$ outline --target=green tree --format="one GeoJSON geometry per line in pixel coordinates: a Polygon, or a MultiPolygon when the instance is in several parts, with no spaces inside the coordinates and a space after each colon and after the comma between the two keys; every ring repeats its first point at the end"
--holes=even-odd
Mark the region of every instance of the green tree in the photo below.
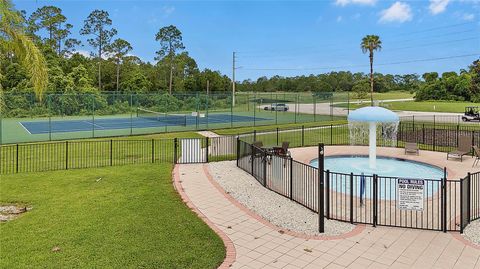
{"type": "Polygon", "coordinates": [[[469,67],[469,72],[471,76],[471,82],[469,92],[470,90],[471,101],[474,102],[479,102],[480,104],[480,59],[476,59],[469,67]]]}
{"type": "Polygon", "coordinates": [[[110,52],[116,65],[116,91],[119,91],[119,88],[120,66],[123,61],[124,57],[133,49],[129,42],[125,40],[119,38],[114,40],[110,46],[108,46],[108,52],[110,52]]]}
{"type": "Polygon", "coordinates": [[[102,56],[105,50],[110,44],[111,38],[117,34],[117,30],[113,28],[110,28],[112,21],[109,17],[109,13],[107,11],[99,10],[92,11],[84,22],[84,25],[80,32],[81,35],[93,35],[94,37],[87,40],[90,45],[97,50],[96,54],[98,61],[98,86],[99,90],[102,90],[101,69],[102,56]]]}
{"type": "MultiPolygon", "coordinates": [[[[44,6],[39,8],[31,14],[28,20],[29,29],[33,34],[44,28],[48,33],[48,38],[46,38],[46,43],[52,47],[52,49],[57,50],[58,42],[60,41],[57,40],[61,25],[66,22],[66,17],[60,12],[62,12],[60,8],[53,6],[44,6]]],[[[73,26],[67,24],[67,29],[69,29],[73,26]]]]}
{"type": "Polygon", "coordinates": [[[363,53],[369,53],[370,67],[370,90],[371,104],[373,107],[373,98],[374,84],[373,69],[374,51],[376,51],[381,50],[382,46],[382,43],[379,36],[375,35],[366,35],[362,40],[361,44],[361,48],[363,53]]]}
{"type": "Polygon", "coordinates": [[[53,6],[43,6],[31,14],[28,20],[28,28],[31,33],[35,33],[42,29],[46,30],[48,34],[45,43],[51,47],[59,55],[66,55],[75,48],[73,47],[80,45],[80,41],[73,38],[66,38],[71,34],[70,30],[73,26],[65,21],[68,19],[62,14],[62,10],[60,8],[53,6]],[[64,48],[61,47],[64,42],[64,48]]]}
{"type": "Polygon", "coordinates": [[[358,99],[362,99],[366,97],[369,91],[369,85],[368,80],[360,80],[355,83],[352,89],[358,99]]]}
{"type": "Polygon", "coordinates": [[[174,63],[174,57],[177,51],[185,49],[182,40],[182,34],[179,29],[178,29],[173,25],[169,25],[171,26],[164,27],[159,30],[156,35],[155,38],[156,41],[159,41],[160,45],[160,50],[156,52],[157,56],[155,59],[158,60],[164,59],[166,56],[169,60],[169,93],[172,94],[173,73],[174,63]]]}
{"type": "MultiPolygon", "coordinates": [[[[36,94],[39,99],[42,99],[42,95],[48,83],[48,74],[45,59],[41,52],[35,45],[33,41],[25,34],[25,30],[23,25],[24,21],[20,13],[15,10],[12,4],[9,0],[0,0],[0,62],[4,62],[7,57],[13,57],[18,60],[25,69],[30,78],[31,83],[36,94]]],[[[0,114],[2,111],[3,105],[3,88],[0,83],[0,114]]],[[[0,78],[3,76],[0,72],[0,78]]]]}

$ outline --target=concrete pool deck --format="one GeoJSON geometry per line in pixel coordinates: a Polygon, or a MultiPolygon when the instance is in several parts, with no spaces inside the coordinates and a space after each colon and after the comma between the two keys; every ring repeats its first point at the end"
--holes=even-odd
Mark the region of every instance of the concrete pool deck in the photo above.
{"type": "MultiPolygon", "coordinates": [[[[369,225],[360,225],[352,232],[340,236],[330,237],[307,236],[283,230],[266,221],[236,201],[215,182],[210,173],[208,164],[176,165],[173,175],[175,187],[187,205],[199,215],[223,240],[226,246],[227,257],[220,268],[462,268],[480,268],[480,247],[466,241],[457,232],[447,233],[432,231],[398,228],[380,227],[374,228],[369,225]]],[[[308,161],[316,157],[316,147],[292,150],[293,155],[308,161]]],[[[467,167],[471,167],[473,160],[466,158],[462,166],[454,167],[461,162],[452,161],[452,173],[455,175],[467,167]]],[[[420,157],[430,156],[425,152],[421,152],[420,157]]],[[[234,180],[236,175],[233,173],[228,176],[234,180]]],[[[354,150],[350,147],[343,147],[349,149],[348,154],[354,150]]],[[[447,154],[441,154],[445,159],[447,154]]],[[[332,146],[329,153],[333,153],[332,146]]],[[[241,169],[237,173],[244,173],[241,169]]]]}
{"type": "MultiPolygon", "coordinates": [[[[447,153],[420,150],[419,155],[410,154],[406,155],[403,148],[377,147],[377,156],[391,157],[420,162],[430,164],[441,168],[446,167],[447,169],[447,178],[453,180],[458,180],[466,176],[468,172],[476,172],[480,171],[480,164],[478,164],[474,167],[472,167],[474,159],[470,156],[464,156],[462,161],[454,159],[446,160],[447,153]]],[[[325,156],[346,155],[368,155],[368,147],[364,146],[327,146],[325,148],[325,156]]],[[[305,147],[303,148],[294,148],[290,149],[293,158],[298,161],[309,164],[311,160],[318,158],[318,147],[305,147]]]]}

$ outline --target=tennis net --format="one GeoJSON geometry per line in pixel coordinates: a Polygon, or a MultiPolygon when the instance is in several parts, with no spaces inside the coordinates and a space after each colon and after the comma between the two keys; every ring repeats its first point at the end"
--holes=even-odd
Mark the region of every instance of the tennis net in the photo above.
{"type": "Polygon", "coordinates": [[[186,126],[187,122],[187,115],[185,114],[171,114],[160,112],[145,109],[141,108],[137,108],[137,117],[140,118],[162,122],[167,124],[176,125],[186,126]]]}

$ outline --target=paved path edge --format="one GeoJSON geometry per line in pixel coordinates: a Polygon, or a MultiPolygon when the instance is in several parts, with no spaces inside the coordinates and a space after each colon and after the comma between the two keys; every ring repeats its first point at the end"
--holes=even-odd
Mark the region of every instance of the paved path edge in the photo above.
{"type": "Polygon", "coordinates": [[[224,244],[226,251],[226,255],[223,262],[218,268],[224,269],[229,268],[232,266],[236,259],[236,250],[234,245],[231,239],[211,221],[201,212],[189,198],[182,187],[179,172],[179,166],[178,164],[174,166],[173,175],[173,183],[174,187],[181,197],[184,203],[193,211],[197,214],[199,218],[207,224],[222,240],[224,244]]]}

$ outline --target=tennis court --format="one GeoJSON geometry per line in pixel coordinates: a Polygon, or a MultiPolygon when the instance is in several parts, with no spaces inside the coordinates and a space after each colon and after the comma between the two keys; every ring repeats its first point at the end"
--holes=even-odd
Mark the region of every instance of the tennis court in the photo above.
{"type": "Polygon", "coordinates": [[[207,124],[238,122],[267,121],[272,119],[228,114],[190,115],[139,115],[135,117],[117,118],[106,118],[79,120],[56,120],[34,121],[25,121],[19,122],[28,133],[33,134],[63,133],[96,130],[111,130],[137,128],[146,128],[170,126],[183,126],[207,124]]]}

